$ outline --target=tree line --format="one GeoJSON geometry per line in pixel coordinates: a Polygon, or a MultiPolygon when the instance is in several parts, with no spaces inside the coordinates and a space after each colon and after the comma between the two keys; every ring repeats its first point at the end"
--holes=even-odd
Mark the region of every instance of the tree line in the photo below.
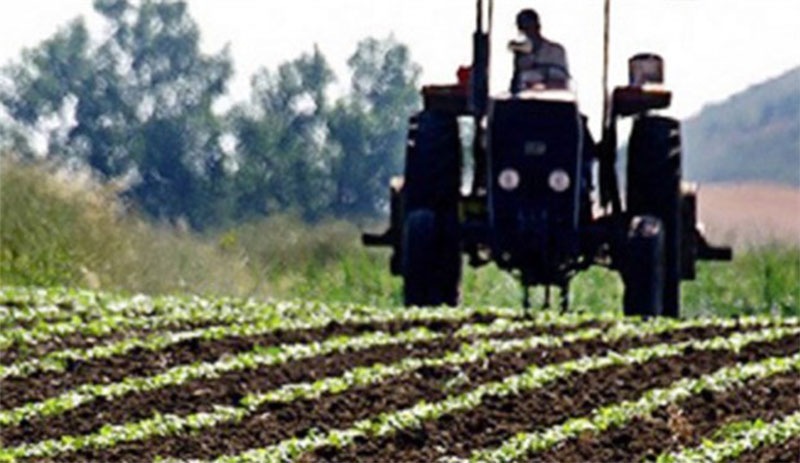
{"type": "Polygon", "coordinates": [[[24,51],[19,60],[0,69],[0,151],[31,159],[37,157],[32,145],[46,143],[47,158],[64,164],[89,168],[103,179],[125,185],[121,194],[131,206],[158,220],[186,220],[195,230],[216,227],[290,211],[312,222],[328,216],[356,220],[383,213],[389,178],[401,171],[407,117],[419,104],[417,85],[420,67],[412,62],[408,48],[393,38],[362,40],[347,63],[351,72],[349,91],[334,99],[329,91],[336,78],[326,58],[317,47],[274,70],[263,68],[252,77],[250,98],[219,115],[214,109],[232,76],[233,63],[228,48],[212,55],[200,51],[200,31],[183,0],[95,0],[94,8],[104,19],[106,32],[99,41],[91,36],[82,17],[75,20],[34,48],[24,51]]]}

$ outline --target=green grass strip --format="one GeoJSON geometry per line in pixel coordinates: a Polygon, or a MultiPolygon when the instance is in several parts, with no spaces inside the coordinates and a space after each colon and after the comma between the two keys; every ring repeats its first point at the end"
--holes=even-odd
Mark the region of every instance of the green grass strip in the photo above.
{"type": "Polygon", "coordinates": [[[305,453],[324,446],[344,447],[351,444],[359,437],[371,438],[392,434],[402,429],[421,427],[423,423],[437,419],[446,414],[466,411],[479,406],[483,399],[490,396],[502,397],[541,387],[567,376],[619,365],[630,365],[643,364],[654,359],[680,355],[688,348],[699,350],[724,350],[737,351],[752,343],[773,341],[788,336],[800,333],[799,328],[772,328],[750,333],[736,333],[730,337],[718,337],[708,340],[696,340],[673,344],[664,344],[631,350],[621,354],[612,352],[604,356],[594,356],[542,367],[531,366],[522,374],[511,376],[500,381],[484,384],[469,392],[434,403],[422,402],[412,407],[357,422],[351,428],[334,430],[327,433],[310,433],[307,437],[289,439],[265,448],[251,450],[235,456],[224,456],[214,461],[218,463],[251,462],[280,462],[293,460],[305,453]]]}
{"type": "MultiPolygon", "coordinates": [[[[648,390],[639,400],[622,402],[597,409],[588,416],[569,420],[562,424],[535,433],[521,433],[515,436],[496,449],[475,452],[470,458],[469,462],[485,462],[496,463],[516,461],[529,454],[546,450],[565,440],[599,434],[609,429],[622,426],[637,418],[644,418],[659,408],[680,401],[707,390],[717,392],[722,392],[745,386],[747,380],[767,378],[782,373],[800,370],[800,353],[790,357],[774,358],[749,364],[723,368],[712,374],[693,379],[686,378],[673,383],[670,387],[648,390]]],[[[689,461],[708,461],[706,460],[685,460],[689,461]]]]}
{"type": "Polygon", "coordinates": [[[754,450],[760,447],[781,445],[793,438],[800,436],[800,410],[788,416],[769,423],[758,420],[737,423],[724,427],[729,430],[723,434],[719,440],[706,440],[699,446],[668,454],[663,454],[658,457],[657,463],[718,463],[739,457],[746,452],[754,450]]]}
{"type": "MultiPolygon", "coordinates": [[[[600,338],[607,342],[632,337],[639,338],[666,332],[704,326],[709,322],[704,320],[677,321],[670,319],[655,319],[645,323],[621,323],[609,329],[588,329],[567,333],[561,336],[546,335],[534,336],[524,339],[503,340],[485,339],[462,345],[460,349],[437,358],[426,359],[408,358],[390,365],[377,364],[369,367],[358,367],[345,372],[342,376],[324,378],[313,382],[290,384],[269,392],[250,394],[243,398],[241,407],[215,406],[213,412],[181,416],[156,414],[151,418],[132,423],[105,426],[96,433],[79,436],[69,436],[6,450],[6,454],[21,457],[51,457],[67,451],[76,451],[85,447],[103,448],[158,436],[164,437],[192,431],[198,431],[224,423],[237,422],[252,414],[265,403],[286,403],[298,400],[312,400],[327,394],[337,394],[352,388],[377,384],[421,368],[472,363],[502,353],[527,351],[543,347],[554,348],[577,342],[600,338]]],[[[520,323],[499,319],[490,325],[474,325],[472,329],[460,331],[455,335],[461,337],[481,335],[486,336],[515,330],[520,327],[520,323]]]]}

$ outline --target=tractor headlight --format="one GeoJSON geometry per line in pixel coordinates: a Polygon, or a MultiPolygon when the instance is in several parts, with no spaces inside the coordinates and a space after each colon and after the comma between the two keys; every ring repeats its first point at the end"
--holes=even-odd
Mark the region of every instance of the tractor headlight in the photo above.
{"type": "Polygon", "coordinates": [[[564,170],[558,169],[553,171],[550,175],[548,179],[548,183],[551,189],[555,191],[560,193],[568,190],[571,185],[571,180],[568,174],[564,170]]]}
{"type": "Polygon", "coordinates": [[[518,172],[514,169],[509,168],[505,169],[499,174],[498,179],[499,186],[504,190],[508,191],[512,191],[519,187],[520,181],[520,176],[518,172]]]}

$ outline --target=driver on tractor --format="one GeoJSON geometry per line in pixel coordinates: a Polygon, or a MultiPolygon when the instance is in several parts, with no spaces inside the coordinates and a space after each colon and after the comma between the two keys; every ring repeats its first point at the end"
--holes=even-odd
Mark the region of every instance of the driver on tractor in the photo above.
{"type": "Polygon", "coordinates": [[[508,47],[514,54],[514,73],[511,84],[511,92],[516,93],[526,89],[542,86],[546,88],[566,88],[570,77],[565,50],[561,45],[543,37],[541,33],[541,26],[538,13],[532,9],[524,9],[517,14],[516,21],[517,27],[522,37],[518,40],[509,41],[508,47]]]}

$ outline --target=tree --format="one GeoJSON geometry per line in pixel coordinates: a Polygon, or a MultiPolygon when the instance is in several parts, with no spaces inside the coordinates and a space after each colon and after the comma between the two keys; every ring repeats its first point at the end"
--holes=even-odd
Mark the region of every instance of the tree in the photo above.
{"type": "Polygon", "coordinates": [[[327,94],[328,87],[334,80],[334,75],[320,50],[316,46],[314,51],[280,66],[276,74],[262,69],[252,80],[252,105],[237,107],[231,116],[235,135],[239,142],[240,169],[237,173],[237,184],[241,195],[238,202],[240,217],[292,210],[313,221],[327,214],[331,187],[330,164],[335,152],[328,143],[328,122],[329,106],[327,94]]]}
{"type": "Polygon", "coordinates": [[[212,111],[215,100],[222,96],[233,69],[227,48],[210,56],[199,51],[200,30],[189,15],[186,0],[94,0],[95,10],[105,19],[108,32],[102,42],[93,42],[83,21],[77,19],[38,46],[25,52],[20,62],[3,68],[0,74],[0,148],[31,152],[25,136],[31,132],[45,137],[50,158],[83,164],[105,179],[125,178],[129,187],[124,193],[137,208],[158,219],[176,220],[184,218],[197,229],[289,210],[311,221],[331,215],[342,218],[363,218],[385,212],[388,178],[401,172],[407,118],[419,101],[416,89],[419,67],[411,62],[408,49],[393,38],[363,40],[348,62],[352,72],[349,94],[331,102],[330,87],[336,78],[318,47],[273,71],[262,69],[253,77],[251,101],[238,105],[222,118],[212,111]],[[229,149],[223,149],[223,138],[228,140],[229,149]]]}
{"type": "Polygon", "coordinates": [[[221,126],[212,111],[213,101],[224,94],[226,83],[232,72],[228,50],[208,57],[199,51],[199,30],[189,15],[185,1],[144,0],[136,4],[123,0],[95,0],[95,8],[108,22],[110,37],[96,47],[92,45],[84,23],[79,20],[23,56],[22,63],[5,69],[6,83],[0,91],[0,100],[13,118],[33,128],[45,126],[48,120],[59,118],[58,130],[47,132],[50,154],[82,161],[106,178],[127,175],[138,180],[128,193],[140,207],[155,217],[173,219],[185,216],[194,226],[201,227],[209,223],[209,208],[224,187],[224,157],[219,145],[221,126]]]}
{"type": "Polygon", "coordinates": [[[275,74],[262,70],[252,81],[252,104],[238,107],[230,116],[239,145],[240,168],[237,172],[240,216],[268,214],[278,211],[295,211],[311,221],[327,215],[352,219],[371,217],[385,212],[387,187],[391,176],[400,174],[405,143],[407,118],[419,101],[416,87],[420,68],[411,62],[408,49],[390,37],[384,40],[368,39],[362,41],[348,62],[352,73],[350,94],[339,99],[332,105],[328,101],[328,88],[335,78],[319,48],[281,66],[275,74]]]}
{"type": "Polygon", "coordinates": [[[407,119],[419,104],[417,83],[420,72],[419,66],[411,62],[408,48],[391,37],[383,40],[371,38],[361,41],[348,63],[352,72],[350,96],[338,102],[330,118],[330,140],[341,148],[341,154],[335,161],[333,168],[333,177],[336,183],[331,209],[336,216],[354,218],[374,216],[385,213],[388,186],[391,176],[402,174],[402,163],[406,140],[407,119]]]}

